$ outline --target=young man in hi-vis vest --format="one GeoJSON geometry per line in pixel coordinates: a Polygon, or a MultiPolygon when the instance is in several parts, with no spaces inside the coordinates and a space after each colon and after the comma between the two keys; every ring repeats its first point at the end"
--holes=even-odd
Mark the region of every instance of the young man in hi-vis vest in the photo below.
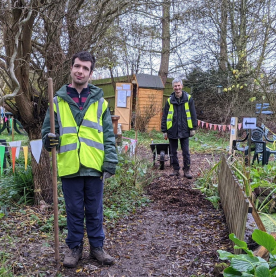
{"type": "Polygon", "coordinates": [[[48,109],[42,128],[42,136],[44,147],[50,152],[52,147],[57,147],[57,158],[58,174],[61,178],[66,207],[68,234],[66,240],[68,247],[64,258],[63,265],[67,267],[76,267],[79,260],[82,256],[84,231],[84,221],[85,219],[87,235],[90,245],[90,256],[95,259],[101,264],[111,265],[116,260],[103,250],[103,245],[105,237],[103,226],[103,194],[104,180],[115,174],[116,164],[118,163],[112,122],[107,102],[103,97],[103,90],[87,82],[92,78],[92,75],[95,63],[95,58],[88,52],[83,51],[76,54],[72,58],[72,62],[70,71],[72,80],[71,84],[62,86],[56,93],[54,98],[55,134],[50,133],[50,117],[48,109]]]}
{"type": "Polygon", "coordinates": [[[193,99],[189,94],[182,90],[183,86],[182,80],[179,78],[177,78],[172,81],[172,84],[174,91],[168,99],[164,107],[161,126],[161,130],[163,133],[164,139],[169,139],[170,147],[170,151],[172,156],[172,160],[173,172],[170,176],[178,176],[181,174],[179,172],[180,168],[177,154],[178,144],[178,139],[182,148],[184,177],[191,179],[190,166],[191,165],[189,149],[189,137],[195,136],[195,130],[197,126],[197,119],[196,112],[193,99]]]}

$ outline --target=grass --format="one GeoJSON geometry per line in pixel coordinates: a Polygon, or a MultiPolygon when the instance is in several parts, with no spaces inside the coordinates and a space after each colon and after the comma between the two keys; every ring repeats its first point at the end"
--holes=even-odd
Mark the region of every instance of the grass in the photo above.
{"type": "MultiPolygon", "coordinates": [[[[21,143],[24,147],[25,145],[27,146],[29,141],[28,136],[22,135],[15,132],[14,133],[14,141],[18,141],[21,140],[21,143]]],[[[12,135],[9,135],[6,129],[0,134],[0,139],[4,139],[8,142],[11,142],[12,140],[12,135]]]]}
{"type": "Polygon", "coordinates": [[[10,255],[8,254],[4,251],[0,251],[0,266],[1,264],[0,271],[0,276],[3,277],[11,277],[15,276],[11,273],[12,271],[12,267],[9,265],[7,265],[7,261],[8,261],[10,255]]]}
{"type": "MultiPolygon", "coordinates": [[[[229,137],[228,133],[226,133],[215,131],[203,129],[198,129],[195,136],[190,139],[190,153],[207,153],[221,152],[226,151],[229,147],[229,137]]],[[[169,140],[164,140],[162,132],[152,131],[148,133],[138,133],[138,143],[148,147],[151,142],[156,143],[169,143],[169,140]]],[[[128,138],[135,139],[135,130],[129,131],[124,131],[122,136],[128,138]]]]}

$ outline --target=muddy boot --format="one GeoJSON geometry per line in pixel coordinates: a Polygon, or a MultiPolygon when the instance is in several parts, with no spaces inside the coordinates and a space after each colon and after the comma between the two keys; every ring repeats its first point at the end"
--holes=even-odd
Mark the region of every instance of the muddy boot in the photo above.
{"type": "Polygon", "coordinates": [[[115,263],[115,258],[112,257],[103,250],[102,247],[92,247],[91,245],[90,253],[90,257],[96,259],[100,264],[105,265],[111,265],[115,263]]]}
{"type": "Polygon", "coordinates": [[[179,170],[175,170],[169,175],[172,176],[177,176],[177,178],[180,174],[179,175],[179,170]]]}
{"type": "Polygon", "coordinates": [[[192,179],[193,177],[190,172],[190,169],[184,169],[184,177],[188,179],[192,179]]]}
{"type": "Polygon", "coordinates": [[[63,260],[63,265],[66,267],[72,268],[76,267],[79,260],[81,259],[82,255],[83,248],[83,244],[81,244],[72,249],[68,248],[67,252],[65,253],[64,262],[63,260]]]}

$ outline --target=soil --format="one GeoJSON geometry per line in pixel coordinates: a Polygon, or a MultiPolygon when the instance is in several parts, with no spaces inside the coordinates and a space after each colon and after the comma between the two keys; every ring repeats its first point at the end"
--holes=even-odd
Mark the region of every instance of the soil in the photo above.
{"type": "MultiPolygon", "coordinates": [[[[129,277],[152,276],[219,276],[214,273],[215,264],[223,262],[219,260],[217,250],[219,249],[233,252],[233,246],[228,237],[229,235],[222,209],[215,209],[212,205],[199,190],[194,189],[194,183],[204,169],[209,166],[208,160],[212,155],[191,154],[192,164],[191,171],[194,177],[191,181],[185,178],[182,171],[180,177],[173,177],[169,176],[172,170],[167,161],[164,170],[159,170],[157,165],[154,169],[160,175],[148,187],[146,193],[152,201],[148,206],[140,209],[134,214],[122,219],[113,227],[105,226],[106,230],[105,250],[117,259],[114,266],[101,266],[95,261],[89,258],[89,248],[86,238],[84,248],[83,257],[80,261],[77,268],[73,269],[63,268],[62,263],[58,270],[54,255],[54,237],[42,237],[35,224],[27,223],[27,219],[20,212],[20,218],[18,218],[19,213],[10,214],[3,222],[4,229],[0,226],[0,242],[1,250],[14,256],[12,265],[15,276],[80,276],[129,277]],[[11,237],[15,236],[19,239],[12,245],[7,238],[7,231],[11,237]],[[4,234],[6,239],[1,239],[4,234]]],[[[44,211],[39,207],[32,207],[31,211],[25,210],[26,214],[31,213],[38,216],[44,211]]],[[[59,253],[62,262],[66,246],[61,238],[59,253]]],[[[139,153],[151,159],[150,149],[141,149],[139,153]]],[[[182,158],[179,152],[180,162],[182,158]]]]}

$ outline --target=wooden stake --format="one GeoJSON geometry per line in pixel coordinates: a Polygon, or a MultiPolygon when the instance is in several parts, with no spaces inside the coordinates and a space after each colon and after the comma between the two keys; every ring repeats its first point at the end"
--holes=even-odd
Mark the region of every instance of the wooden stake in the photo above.
{"type": "Polygon", "coordinates": [[[135,155],[134,158],[136,162],[137,151],[138,145],[138,131],[136,127],[135,128],[135,138],[136,142],[135,147],[135,155]]]}
{"type": "Polygon", "coordinates": [[[248,166],[251,167],[251,139],[252,131],[250,128],[249,130],[248,145],[248,166]]]}
{"type": "Polygon", "coordinates": [[[11,123],[12,137],[12,141],[14,141],[14,119],[15,118],[11,117],[12,118],[11,123]]]}
{"type": "MultiPolygon", "coordinates": [[[[60,259],[59,254],[59,236],[58,215],[58,207],[57,186],[57,174],[56,153],[56,149],[55,147],[51,149],[52,157],[52,175],[53,193],[54,213],[54,226],[55,246],[55,259],[58,263],[60,259]]],[[[49,101],[50,121],[50,127],[51,133],[55,134],[55,121],[54,114],[53,93],[53,83],[52,78],[48,78],[48,89],[49,101]]]]}
{"type": "Polygon", "coordinates": [[[234,117],[232,118],[231,119],[230,139],[229,152],[230,156],[231,154],[235,155],[235,151],[233,151],[233,153],[232,152],[233,140],[236,140],[237,138],[237,133],[238,119],[237,117],[234,117]],[[234,123],[232,126],[233,121],[234,123]]]}

